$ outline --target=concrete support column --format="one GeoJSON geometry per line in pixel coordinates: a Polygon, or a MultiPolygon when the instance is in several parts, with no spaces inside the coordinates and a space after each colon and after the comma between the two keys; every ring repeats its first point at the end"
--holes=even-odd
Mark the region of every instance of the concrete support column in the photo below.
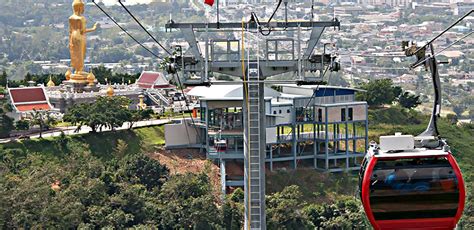
{"type": "Polygon", "coordinates": [[[225,199],[226,191],[226,168],[225,160],[221,160],[220,166],[221,176],[221,190],[223,199],[225,199]]]}
{"type": "Polygon", "coordinates": [[[348,126],[349,125],[346,120],[345,125],[345,142],[346,158],[346,168],[349,169],[349,142],[348,138],[349,140],[348,131],[349,133],[348,126]]]}
{"type": "Polygon", "coordinates": [[[314,158],[313,160],[314,168],[317,168],[317,149],[316,132],[316,124],[313,120],[313,154],[314,158]]]}
{"type": "Polygon", "coordinates": [[[205,116],[204,120],[206,124],[205,133],[206,149],[206,158],[209,158],[209,152],[210,148],[209,143],[209,110],[207,105],[206,103],[205,112],[205,116]]]}
{"type": "Polygon", "coordinates": [[[292,147],[293,163],[293,168],[296,169],[296,165],[297,161],[296,162],[297,148],[297,144],[296,125],[293,121],[292,128],[292,147]]]}
{"type": "Polygon", "coordinates": [[[270,171],[274,172],[273,171],[273,147],[274,146],[270,145],[270,163],[269,161],[270,165],[270,171]]]}
{"type": "Polygon", "coordinates": [[[336,124],[333,124],[333,144],[334,154],[337,153],[337,140],[336,142],[337,137],[337,133],[336,124]]]}
{"type": "Polygon", "coordinates": [[[329,145],[328,126],[328,111],[326,106],[325,111],[325,170],[329,170],[329,149],[328,151],[329,145]]]}

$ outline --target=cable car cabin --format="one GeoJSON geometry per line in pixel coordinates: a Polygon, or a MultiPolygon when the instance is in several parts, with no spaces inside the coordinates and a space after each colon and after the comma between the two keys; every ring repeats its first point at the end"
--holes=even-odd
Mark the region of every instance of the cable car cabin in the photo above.
{"type": "Polygon", "coordinates": [[[218,153],[226,152],[227,150],[227,144],[226,140],[216,140],[214,143],[214,147],[218,153]]]}
{"type": "Polygon", "coordinates": [[[401,136],[397,140],[397,136],[388,136],[390,140],[384,143],[381,136],[380,145],[372,144],[367,155],[362,164],[360,175],[360,193],[363,205],[368,218],[375,229],[454,229],[463,212],[465,199],[465,188],[461,172],[454,158],[447,148],[434,149],[414,148],[413,136],[401,136]],[[394,145],[406,145],[400,149],[394,150],[394,145]]]}

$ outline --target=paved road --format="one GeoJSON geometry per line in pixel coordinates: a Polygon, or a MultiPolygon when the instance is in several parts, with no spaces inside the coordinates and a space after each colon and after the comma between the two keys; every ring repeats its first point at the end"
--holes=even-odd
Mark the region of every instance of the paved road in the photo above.
{"type": "MultiPolygon", "coordinates": [[[[49,131],[43,132],[43,138],[60,136],[63,131],[65,135],[73,135],[89,133],[89,132],[93,130],[89,127],[87,126],[80,127],[82,128],[77,132],[76,133],[77,126],[70,126],[68,127],[60,127],[59,130],[57,129],[53,131],[49,131]]],[[[135,128],[160,125],[166,124],[170,122],[170,119],[160,119],[158,120],[150,120],[137,122],[132,126],[135,128]]],[[[14,140],[16,140],[19,138],[7,138],[5,139],[0,139],[0,143],[7,143],[14,140]]],[[[124,130],[129,129],[129,124],[128,122],[121,127],[115,129],[117,130],[124,130]]],[[[39,138],[39,134],[31,134],[33,135],[29,135],[31,139],[39,138]]],[[[105,128],[100,132],[106,132],[111,131],[110,129],[106,128],[105,128]]]]}

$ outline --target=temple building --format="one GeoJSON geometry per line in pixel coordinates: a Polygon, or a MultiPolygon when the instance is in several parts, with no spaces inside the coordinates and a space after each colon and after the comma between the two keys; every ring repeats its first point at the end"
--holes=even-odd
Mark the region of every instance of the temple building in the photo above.
{"type": "Polygon", "coordinates": [[[8,90],[9,100],[12,107],[12,112],[8,113],[8,115],[16,120],[20,120],[26,118],[30,116],[32,112],[37,111],[49,111],[53,110],[53,106],[50,103],[44,87],[40,86],[32,87],[10,88],[8,90]]]}
{"type": "Polygon", "coordinates": [[[65,84],[62,84],[58,86],[49,86],[45,88],[46,93],[52,106],[60,113],[64,113],[75,104],[86,103],[91,103],[95,101],[98,97],[113,96],[121,96],[129,98],[132,102],[130,106],[131,109],[134,109],[136,104],[139,102],[139,96],[144,92],[134,84],[130,85],[123,84],[119,84],[111,85],[112,84],[104,85],[98,84],[94,87],[98,88],[94,91],[89,91],[75,92],[73,88],[69,85],[65,84]]]}

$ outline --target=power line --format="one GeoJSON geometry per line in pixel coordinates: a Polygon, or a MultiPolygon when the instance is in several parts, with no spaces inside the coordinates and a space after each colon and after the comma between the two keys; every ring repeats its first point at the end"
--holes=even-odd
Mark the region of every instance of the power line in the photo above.
{"type": "Polygon", "coordinates": [[[151,34],[139,21],[128,9],[122,2],[123,1],[119,0],[119,3],[127,12],[135,21],[154,41],[167,53],[170,55],[172,55],[172,53],[167,49],[151,34]]]}
{"type": "Polygon", "coordinates": [[[112,17],[101,7],[94,1],[96,0],[92,0],[93,3],[116,25],[125,33],[133,40],[143,48],[155,57],[159,59],[162,59],[159,55],[155,54],[155,53],[145,46],[140,42],[124,28],[118,24],[118,22],[112,17]]]}

